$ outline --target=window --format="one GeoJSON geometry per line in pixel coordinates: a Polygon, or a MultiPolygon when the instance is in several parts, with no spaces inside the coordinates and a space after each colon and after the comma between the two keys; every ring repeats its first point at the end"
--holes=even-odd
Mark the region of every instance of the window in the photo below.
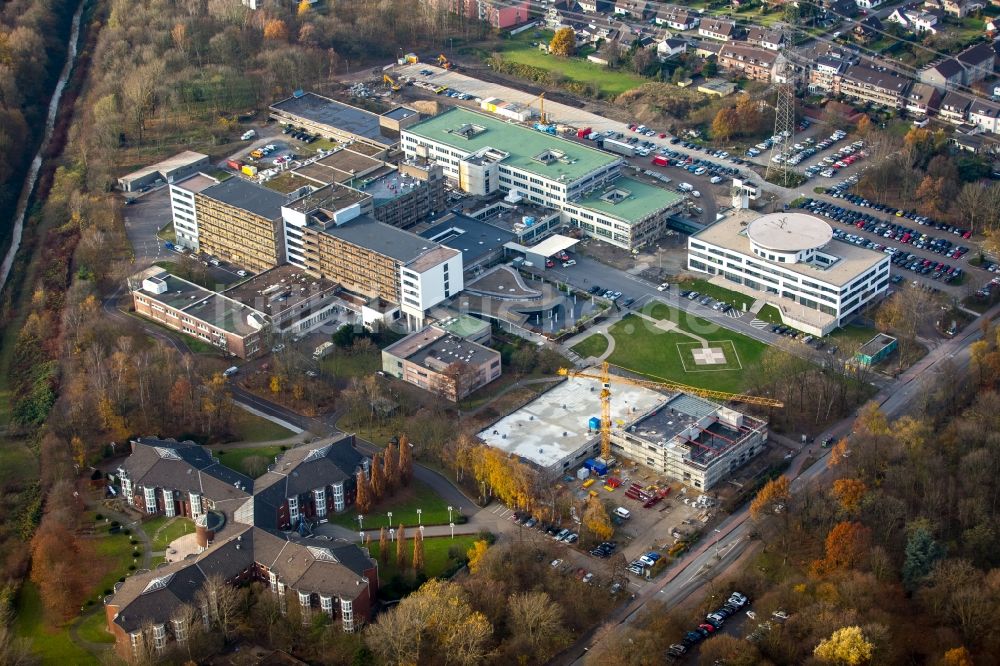
{"type": "Polygon", "coordinates": [[[166,630],[164,624],[158,624],[153,626],[153,635],[154,647],[157,653],[161,653],[166,647],[166,630]]]}
{"type": "Polygon", "coordinates": [[[296,525],[299,519],[299,512],[298,497],[294,496],[287,499],[289,511],[289,519],[292,526],[296,525]]]}
{"type": "Polygon", "coordinates": [[[349,600],[341,599],[341,614],[343,629],[346,632],[350,633],[354,631],[352,602],[349,600]]]}
{"type": "Polygon", "coordinates": [[[174,495],[173,491],[163,488],[162,493],[166,517],[174,517],[176,513],[175,508],[174,495]]]}
{"type": "Polygon", "coordinates": [[[313,489],[313,493],[316,515],[317,518],[325,518],[327,514],[326,492],[324,488],[313,489]]]}
{"type": "Polygon", "coordinates": [[[144,488],[145,510],[146,514],[151,514],[157,512],[156,488],[144,488]]]}
{"type": "Polygon", "coordinates": [[[200,495],[192,492],[189,495],[191,507],[191,514],[192,518],[198,518],[202,513],[202,507],[200,495]]]}
{"type": "Polygon", "coordinates": [[[187,625],[185,621],[181,619],[172,619],[172,625],[173,633],[176,641],[182,644],[187,641],[187,625]]]}
{"type": "Polygon", "coordinates": [[[344,492],[343,483],[339,483],[332,486],[333,504],[334,510],[337,512],[343,511],[345,507],[344,492]]]}
{"type": "Polygon", "coordinates": [[[332,618],[334,613],[333,608],[333,597],[328,595],[320,595],[320,604],[322,611],[332,618]]]}

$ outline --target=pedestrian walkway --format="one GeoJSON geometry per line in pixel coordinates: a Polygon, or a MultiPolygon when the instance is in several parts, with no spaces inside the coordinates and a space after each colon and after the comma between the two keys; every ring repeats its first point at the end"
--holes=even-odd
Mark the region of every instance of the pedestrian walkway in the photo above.
{"type": "Polygon", "coordinates": [[[751,307],[749,311],[755,315],[759,314],[760,310],[766,305],[766,301],[763,299],[756,299],[751,307]]]}

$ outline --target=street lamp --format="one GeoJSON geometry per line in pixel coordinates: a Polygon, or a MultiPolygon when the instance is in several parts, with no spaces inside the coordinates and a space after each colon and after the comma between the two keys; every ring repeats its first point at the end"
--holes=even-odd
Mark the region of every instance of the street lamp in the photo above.
{"type": "Polygon", "coordinates": [[[388,520],[388,525],[391,529],[392,523],[392,512],[390,511],[391,512],[387,512],[388,520]]]}
{"type": "Polygon", "coordinates": [[[394,543],[395,532],[395,529],[391,528],[390,527],[389,531],[391,539],[394,543]]]}
{"type": "Polygon", "coordinates": [[[449,523],[453,522],[452,521],[452,516],[453,508],[452,506],[448,506],[447,508],[449,515],[449,523]]]}
{"type": "Polygon", "coordinates": [[[451,539],[454,539],[454,533],[455,523],[450,521],[449,525],[451,533],[451,539]]]}
{"type": "Polygon", "coordinates": [[[422,526],[422,509],[418,508],[416,511],[418,518],[418,526],[422,526]]]}
{"type": "Polygon", "coordinates": [[[721,559],[719,551],[719,541],[721,537],[721,530],[717,529],[713,530],[717,535],[715,542],[716,558],[721,559]]]}
{"type": "Polygon", "coordinates": [[[359,534],[360,538],[360,542],[363,546],[364,543],[364,540],[365,534],[363,531],[360,531],[359,534]]]}
{"type": "Polygon", "coordinates": [[[363,520],[364,516],[360,514],[357,517],[359,524],[359,530],[363,531],[363,520]]]}

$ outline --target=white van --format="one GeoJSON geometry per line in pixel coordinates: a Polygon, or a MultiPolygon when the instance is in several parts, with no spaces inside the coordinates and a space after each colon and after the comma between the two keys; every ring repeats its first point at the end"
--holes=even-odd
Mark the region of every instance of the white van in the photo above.
{"type": "Polygon", "coordinates": [[[629,519],[631,515],[629,511],[622,507],[616,508],[614,514],[623,519],[629,519]]]}
{"type": "Polygon", "coordinates": [[[693,186],[686,182],[678,183],[678,189],[683,192],[689,192],[693,190],[693,186]]]}
{"type": "Polygon", "coordinates": [[[254,138],[256,135],[256,131],[252,129],[251,129],[247,131],[241,136],[241,140],[245,141],[254,138]]]}
{"type": "Polygon", "coordinates": [[[233,366],[223,371],[223,376],[228,377],[238,374],[239,369],[237,366],[233,366]]]}

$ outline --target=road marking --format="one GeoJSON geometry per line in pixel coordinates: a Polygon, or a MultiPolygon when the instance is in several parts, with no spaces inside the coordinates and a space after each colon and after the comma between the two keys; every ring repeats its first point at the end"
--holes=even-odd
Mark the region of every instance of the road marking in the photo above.
{"type": "Polygon", "coordinates": [[[768,322],[755,318],[751,320],[750,325],[755,328],[763,330],[768,326],[768,322]]]}
{"type": "Polygon", "coordinates": [[[731,318],[738,319],[742,317],[744,313],[736,309],[730,309],[725,314],[731,318]]]}

